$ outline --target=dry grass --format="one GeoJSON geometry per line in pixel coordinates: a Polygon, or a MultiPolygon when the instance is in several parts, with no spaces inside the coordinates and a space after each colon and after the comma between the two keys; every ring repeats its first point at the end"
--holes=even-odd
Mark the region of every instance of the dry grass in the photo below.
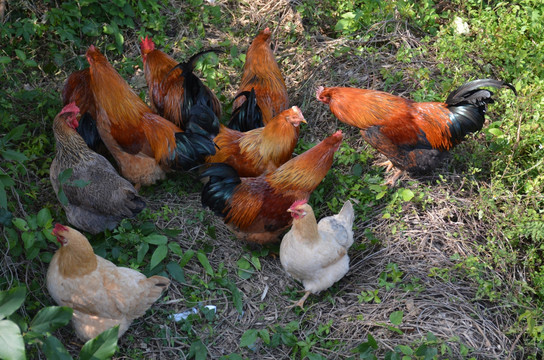
{"type": "MultiPolygon", "coordinates": [[[[372,334],[378,343],[380,356],[399,345],[417,345],[429,332],[450,346],[452,353],[449,358],[460,358],[461,344],[471,348],[471,355],[479,359],[505,359],[512,353],[513,339],[506,334],[514,322],[513,310],[501,307],[478,296],[476,282],[468,278],[451,257],[456,254],[463,258],[475,254],[475,247],[487,231],[477,218],[469,214],[474,207],[472,193],[478,190],[466,183],[463,174],[448,173],[444,166],[444,180],[440,185],[432,184],[433,178],[401,184],[426,193],[424,203],[407,202],[400,213],[387,220],[382,218],[382,207],[377,204],[372,215],[355,223],[356,244],[368,243],[363,231],[368,228],[380,242],[377,246],[355,246],[350,250],[351,268],[347,276],[330,290],[308,300],[304,312],[287,308],[296,297],[290,289],[302,290],[301,286],[285,274],[277,257],[269,256],[259,258],[263,268],[246,281],[238,278],[236,261],[252,249],[235,240],[220,219],[207,212],[203,222],[197,215],[201,208],[199,192],[182,196],[166,192],[152,192],[148,197],[148,207],[155,212],[161,212],[164,206],[172,210],[172,215],[156,221],[158,227],[182,230],[176,239],[184,251],[205,249],[207,257],[215,270],[223,266],[242,294],[243,314],[237,312],[228,291],[209,291],[173,281],[165,300],[156,305],[145,317],[136,321],[119,343],[118,359],[129,358],[136,352],[148,359],[185,358],[195,337],[201,338],[211,359],[232,353],[240,353],[248,358],[279,359],[290,357],[292,349],[286,346],[267,347],[259,340],[253,350],[241,349],[239,345],[242,334],[249,329],[273,329],[295,320],[301,325],[295,333],[300,340],[318,340],[311,351],[328,359],[343,358],[353,355],[350,351],[372,334]],[[193,306],[184,295],[193,291],[200,293],[201,305],[213,304],[218,307],[215,321],[194,323],[190,337],[183,323],[166,320],[169,314],[184,311],[193,306]],[[402,282],[390,289],[379,285],[379,277],[392,262],[402,271],[402,282]],[[403,310],[402,335],[387,328],[390,313],[403,310]],[[361,291],[379,290],[380,303],[358,301],[361,291]],[[400,285],[413,282],[419,286],[410,292],[400,285]],[[206,232],[210,226],[216,226],[216,239],[211,238],[206,232]],[[320,327],[331,322],[329,331],[318,336],[320,327]]],[[[433,69],[433,58],[414,58],[410,64],[399,63],[394,55],[400,45],[419,47],[418,32],[399,20],[395,25],[395,31],[386,33],[384,24],[375,24],[383,32],[369,41],[378,45],[380,50],[372,56],[357,53],[356,48],[363,44],[343,39],[332,39],[321,33],[307,33],[293,2],[283,1],[272,2],[260,0],[236,4],[222,0],[217,2],[224,12],[238,14],[230,25],[236,34],[248,34],[244,37],[230,39],[242,49],[246,49],[257,30],[269,26],[276,41],[276,55],[286,79],[292,104],[300,107],[309,123],[300,134],[306,141],[315,142],[334,132],[339,125],[328,109],[315,101],[315,88],[319,85],[345,85],[384,90],[381,68],[405,71],[402,80],[389,86],[388,91],[406,96],[419,85],[411,76],[411,67],[423,66],[433,69]],[[340,56],[335,56],[335,49],[345,46],[353,49],[340,56]],[[297,37],[292,44],[284,42],[291,34],[293,27],[297,37]],[[317,64],[311,60],[316,53],[321,59],[317,64]]],[[[8,254],[2,254],[2,275],[28,283],[36,278],[42,284],[46,268],[42,273],[10,275],[24,264],[10,264],[8,254]]],[[[200,277],[205,284],[211,280],[194,257],[184,269],[187,278],[200,277]]],[[[57,334],[72,353],[77,353],[80,346],[70,329],[65,327],[57,334]]],[[[371,152],[362,141],[356,129],[344,128],[347,141],[355,148],[371,152]]],[[[231,69],[232,82],[225,85],[224,95],[232,100],[240,75],[231,69]]],[[[211,44],[232,36],[211,26],[208,30],[211,44]]],[[[138,56],[138,43],[127,39],[127,56],[138,56]]],[[[192,34],[180,23],[174,41],[192,34]]],[[[183,12],[183,3],[172,3],[183,12]]]]}

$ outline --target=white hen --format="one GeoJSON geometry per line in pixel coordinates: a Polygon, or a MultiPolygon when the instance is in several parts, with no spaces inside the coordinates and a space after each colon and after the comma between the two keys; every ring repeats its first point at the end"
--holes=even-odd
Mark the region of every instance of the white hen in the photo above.
{"type": "Polygon", "coordinates": [[[323,218],[317,224],[313,210],[306,200],[294,202],[288,211],[292,213],[293,223],[291,230],[283,237],[280,248],[280,261],[287,273],[303,283],[306,293],[294,306],[302,307],[310,293],[317,293],[328,288],[341,279],[349,271],[349,258],[346,251],[353,243],[353,233],[352,229],[354,218],[354,210],[350,201],[346,201],[340,212],[336,215],[323,218]]]}

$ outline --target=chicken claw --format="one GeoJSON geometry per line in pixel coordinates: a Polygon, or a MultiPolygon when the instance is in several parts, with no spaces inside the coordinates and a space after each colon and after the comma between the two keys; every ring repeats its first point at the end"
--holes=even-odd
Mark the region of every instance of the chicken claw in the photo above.
{"type": "Polygon", "coordinates": [[[405,171],[398,169],[396,169],[392,175],[389,175],[384,183],[384,185],[387,185],[393,187],[396,185],[396,181],[403,175],[404,175],[405,171]]]}
{"type": "Polygon", "coordinates": [[[308,297],[310,295],[310,291],[306,291],[304,296],[299,300],[295,302],[291,305],[287,307],[288,309],[293,308],[297,306],[304,310],[303,306],[305,301],[308,297]]]}
{"type": "Polygon", "coordinates": [[[376,164],[376,165],[386,167],[385,172],[390,172],[394,167],[393,163],[389,160],[382,162],[376,164]]]}

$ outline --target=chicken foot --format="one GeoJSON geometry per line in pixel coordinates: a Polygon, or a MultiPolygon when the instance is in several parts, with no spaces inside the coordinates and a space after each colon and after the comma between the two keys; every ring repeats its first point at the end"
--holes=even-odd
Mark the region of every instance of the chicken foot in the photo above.
{"type": "Polygon", "coordinates": [[[292,308],[297,306],[304,310],[303,306],[306,299],[307,299],[311,292],[310,291],[306,291],[304,295],[301,299],[297,301],[293,304],[289,306],[288,307],[288,308],[292,308]]]}
{"type": "Polygon", "coordinates": [[[386,160],[388,161],[381,162],[376,164],[376,165],[385,167],[385,172],[389,174],[386,178],[386,181],[382,184],[392,187],[396,186],[395,185],[397,180],[403,175],[404,175],[405,171],[396,168],[390,160],[386,160]]]}

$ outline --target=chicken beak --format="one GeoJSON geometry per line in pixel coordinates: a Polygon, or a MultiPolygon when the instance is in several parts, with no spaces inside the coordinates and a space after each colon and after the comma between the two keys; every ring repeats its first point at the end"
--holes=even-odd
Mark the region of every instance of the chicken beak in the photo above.
{"type": "Polygon", "coordinates": [[[294,211],[290,208],[286,210],[288,211],[287,212],[291,213],[294,211]]]}

